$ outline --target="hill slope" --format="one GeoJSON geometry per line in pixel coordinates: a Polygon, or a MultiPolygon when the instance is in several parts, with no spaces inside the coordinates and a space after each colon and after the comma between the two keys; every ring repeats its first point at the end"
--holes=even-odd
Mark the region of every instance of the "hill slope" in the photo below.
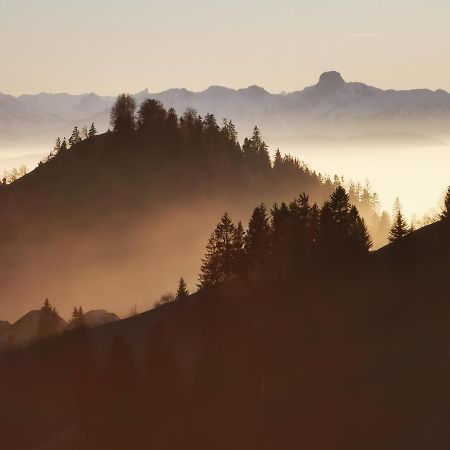
{"type": "MultiPolygon", "coordinates": [[[[184,448],[251,449],[262,448],[297,449],[300,441],[308,449],[350,448],[440,450],[448,447],[450,440],[447,424],[450,403],[448,343],[450,339],[448,327],[448,283],[450,236],[449,228],[440,223],[415,232],[407,239],[376,252],[362,271],[355,268],[345,276],[345,270],[335,276],[331,273],[322,274],[327,282],[311,282],[299,287],[274,286],[270,289],[230,284],[91,331],[90,339],[95,345],[101,367],[106,365],[108,377],[101,380],[102,389],[118,389],[140,400],[129,402],[117,397],[96,410],[94,433],[74,436],[74,420],[67,416],[60,425],[53,423],[49,436],[66,436],[67,448],[73,448],[84,435],[83,448],[117,448],[128,439],[127,449],[139,449],[151,446],[172,450],[184,448]],[[135,395],[130,371],[119,371],[120,377],[114,382],[115,367],[111,354],[121,361],[131,361],[117,341],[118,335],[130,344],[138,364],[150,364],[151,370],[145,371],[143,388],[135,395]],[[121,424],[111,435],[101,435],[102,419],[121,424]],[[111,353],[115,345],[123,350],[111,353]]],[[[46,348],[59,363],[67,344],[59,343],[46,348]]],[[[43,433],[40,442],[52,439],[43,433]]]]}
{"type": "MultiPolygon", "coordinates": [[[[163,293],[174,288],[179,277],[184,276],[192,287],[196,282],[199,262],[210,230],[225,210],[236,220],[246,221],[251,207],[263,200],[269,207],[274,203],[294,198],[304,191],[320,204],[329,196],[335,186],[290,157],[280,158],[272,168],[267,152],[253,149],[252,138],[247,143],[247,150],[241,149],[229,124],[221,128],[214,123],[208,131],[205,121],[196,116],[192,126],[186,117],[175,119],[175,128],[168,129],[169,119],[151,130],[142,130],[128,136],[108,133],[87,139],[64,151],[10,185],[0,187],[0,246],[2,253],[0,280],[3,290],[1,302],[2,316],[7,319],[16,317],[32,305],[39,306],[47,296],[67,318],[74,306],[82,304],[85,309],[106,308],[126,315],[134,304],[145,310],[163,293]],[[175,261],[178,273],[173,273],[175,261]]],[[[353,194],[352,201],[358,205],[373,231],[385,238],[385,233],[373,208],[371,192],[363,200],[353,194]]]]}

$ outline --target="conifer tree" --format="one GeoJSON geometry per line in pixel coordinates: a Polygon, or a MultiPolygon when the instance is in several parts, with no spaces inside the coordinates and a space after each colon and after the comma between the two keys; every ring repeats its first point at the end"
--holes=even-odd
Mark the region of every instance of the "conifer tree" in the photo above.
{"type": "Polygon", "coordinates": [[[61,147],[62,143],[60,138],[58,136],[55,143],[53,150],[50,154],[50,158],[58,154],[61,149],[61,147]]]}
{"type": "Polygon", "coordinates": [[[273,168],[276,173],[278,173],[282,170],[283,164],[283,159],[282,157],[279,149],[277,149],[275,155],[274,159],[273,168]]]}
{"type": "Polygon", "coordinates": [[[88,138],[90,138],[94,137],[97,133],[97,131],[94,123],[92,123],[89,129],[88,134],[88,138]]]}
{"type": "Polygon", "coordinates": [[[218,134],[220,130],[219,126],[217,124],[214,114],[213,114],[207,113],[209,114],[206,114],[204,119],[203,122],[203,128],[206,134],[209,135],[214,136],[218,134]]]}
{"type": "Polygon", "coordinates": [[[178,129],[178,117],[174,108],[170,108],[167,113],[166,126],[167,130],[171,132],[176,132],[178,129]]]}
{"type": "Polygon", "coordinates": [[[77,321],[78,319],[78,311],[77,307],[74,307],[74,310],[73,310],[71,318],[70,323],[73,323],[77,321]]]}
{"type": "Polygon", "coordinates": [[[81,137],[80,132],[77,126],[75,126],[73,131],[72,134],[69,139],[69,143],[70,147],[72,147],[82,141],[81,137]]]}
{"type": "Polygon", "coordinates": [[[60,151],[61,153],[65,152],[68,148],[66,137],[64,137],[62,142],[61,144],[60,151]]]}
{"type": "Polygon", "coordinates": [[[319,243],[323,251],[325,251],[331,259],[342,258],[350,260],[352,256],[360,255],[367,253],[372,243],[365,224],[359,215],[357,208],[351,205],[349,195],[343,186],[339,184],[336,179],[337,186],[330,198],[323,206],[320,215],[319,238],[319,243]]]}
{"type": "Polygon", "coordinates": [[[372,247],[373,243],[370,235],[367,229],[364,219],[360,217],[357,208],[353,205],[350,211],[350,221],[349,221],[351,229],[350,231],[352,235],[357,246],[356,250],[360,249],[364,253],[368,251],[372,247]]]}
{"type": "Polygon", "coordinates": [[[267,215],[267,211],[263,203],[255,208],[249,222],[247,233],[245,237],[245,254],[249,269],[255,271],[262,267],[266,261],[269,254],[270,249],[271,231],[267,215]]]}
{"type": "Polygon", "coordinates": [[[85,326],[86,325],[85,320],[84,313],[82,307],[80,306],[79,308],[75,307],[74,308],[70,322],[69,321],[70,328],[75,329],[81,328],[85,326]]]}
{"type": "Polygon", "coordinates": [[[394,207],[395,216],[394,221],[390,229],[388,239],[390,243],[396,242],[405,236],[409,233],[409,229],[406,222],[403,217],[399,200],[397,198],[394,207]]]}
{"type": "Polygon", "coordinates": [[[234,230],[233,237],[233,244],[232,242],[233,250],[233,271],[235,275],[240,276],[244,275],[245,269],[245,231],[241,221],[240,220],[234,230]]]}
{"type": "Polygon", "coordinates": [[[179,299],[185,298],[189,296],[189,292],[187,286],[187,285],[183,278],[180,278],[177,291],[176,293],[176,297],[177,301],[179,299]]]}
{"type": "Polygon", "coordinates": [[[202,263],[198,286],[201,288],[218,285],[227,279],[235,275],[236,265],[235,267],[236,255],[234,241],[236,237],[236,228],[227,213],[225,213],[216,227],[209,240],[206,249],[206,253],[202,263]]]}
{"type": "Polygon", "coordinates": [[[41,306],[40,315],[38,326],[38,338],[46,338],[56,334],[60,331],[60,327],[61,321],[60,317],[55,308],[49,302],[48,298],[46,298],[42,307],[41,306]]]}
{"type": "Polygon", "coordinates": [[[221,129],[221,133],[224,135],[227,140],[234,144],[237,144],[237,141],[238,137],[237,132],[235,126],[231,120],[227,121],[225,118],[223,121],[223,125],[221,129]]]}
{"type": "Polygon", "coordinates": [[[441,220],[448,222],[450,222],[450,186],[449,186],[446,192],[444,200],[444,204],[443,209],[440,216],[441,220]]]}
{"type": "Polygon", "coordinates": [[[267,144],[262,140],[259,128],[255,125],[251,139],[246,138],[243,145],[242,150],[246,159],[252,167],[259,171],[265,171],[271,168],[271,163],[267,144]]]}

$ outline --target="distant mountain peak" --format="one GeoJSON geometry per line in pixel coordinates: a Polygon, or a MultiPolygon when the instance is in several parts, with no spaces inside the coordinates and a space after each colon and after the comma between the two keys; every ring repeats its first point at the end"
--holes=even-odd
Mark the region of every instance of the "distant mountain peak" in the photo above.
{"type": "Polygon", "coordinates": [[[269,93],[263,88],[257,85],[252,85],[247,88],[243,88],[238,90],[238,92],[242,92],[247,93],[253,96],[263,96],[269,93]]]}
{"type": "Polygon", "coordinates": [[[319,81],[317,85],[321,88],[328,90],[332,92],[338,89],[345,84],[345,80],[344,80],[339,72],[335,71],[328,71],[321,74],[319,81]]]}

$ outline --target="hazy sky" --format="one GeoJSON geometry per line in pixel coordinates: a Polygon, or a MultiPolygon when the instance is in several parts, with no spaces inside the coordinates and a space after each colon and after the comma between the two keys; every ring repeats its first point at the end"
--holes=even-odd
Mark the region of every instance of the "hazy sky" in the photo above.
{"type": "Polygon", "coordinates": [[[131,0],[120,2],[101,0],[0,0],[0,54],[2,59],[0,75],[0,91],[11,94],[66,91],[74,93],[90,91],[112,95],[125,90],[134,92],[147,87],[152,91],[181,86],[200,91],[213,83],[237,88],[257,84],[273,92],[295,90],[314,83],[321,72],[331,69],[339,70],[347,81],[357,80],[385,88],[403,88],[422,87],[450,89],[450,0],[260,0],[256,2],[200,0],[180,1],[131,0]]]}

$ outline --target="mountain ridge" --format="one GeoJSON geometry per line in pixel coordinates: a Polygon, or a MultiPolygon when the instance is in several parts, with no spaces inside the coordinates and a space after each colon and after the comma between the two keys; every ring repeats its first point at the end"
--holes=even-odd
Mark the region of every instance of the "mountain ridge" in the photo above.
{"type": "MultiPolygon", "coordinates": [[[[288,93],[272,93],[257,85],[237,89],[216,85],[212,85],[202,91],[192,91],[185,88],[172,88],[158,92],[149,92],[148,88],[134,94],[137,104],[147,98],[159,99],[167,108],[173,107],[180,115],[187,107],[193,107],[201,114],[214,113],[219,121],[223,118],[234,118],[239,135],[246,135],[256,123],[263,129],[270,144],[277,145],[277,139],[288,134],[300,134],[312,132],[329,136],[339,136],[394,132],[413,132],[439,139],[448,136],[450,125],[450,95],[446,90],[414,89],[408,90],[382,89],[357,81],[346,82],[338,71],[328,71],[321,75],[317,83],[288,93]]],[[[111,96],[102,96],[95,93],[73,94],[55,93],[23,94],[17,97],[0,93],[0,149],[36,145],[48,149],[56,136],[67,136],[74,125],[83,126],[95,122],[99,131],[106,131],[109,126],[109,110],[115,99],[111,96]]]]}

